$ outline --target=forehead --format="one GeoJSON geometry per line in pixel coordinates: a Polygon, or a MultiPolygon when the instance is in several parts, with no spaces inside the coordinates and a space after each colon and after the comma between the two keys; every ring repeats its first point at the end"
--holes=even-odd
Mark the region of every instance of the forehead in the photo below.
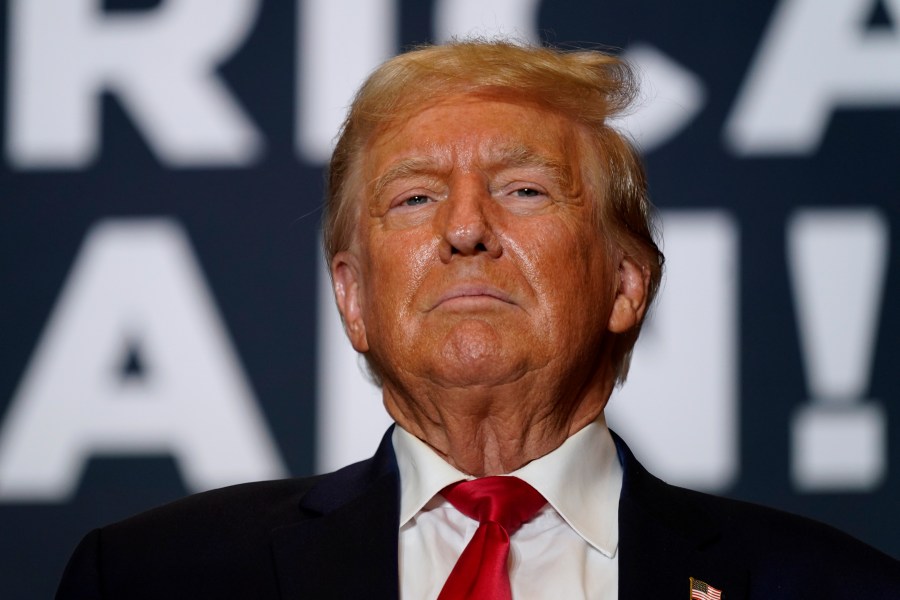
{"type": "Polygon", "coordinates": [[[505,95],[501,97],[468,94],[451,96],[426,106],[387,128],[373,139],[366,157],[366,172],[370,180],[400,162],[435,168],[482,168],[526,161],[535,158],[562,164],[574,163],[578,128],[572,120],[551,110],[505,95]]]}

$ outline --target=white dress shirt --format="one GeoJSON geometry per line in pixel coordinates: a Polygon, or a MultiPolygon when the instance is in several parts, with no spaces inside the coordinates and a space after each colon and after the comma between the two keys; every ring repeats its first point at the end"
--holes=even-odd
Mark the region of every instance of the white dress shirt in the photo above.
{"type": "MultiPolygon", "coordinates": [[[[599,419],[566,440],[559,448],[512,473],[537,489],[549,503],[533,518],[511,537],[511,560],[510,575],[513,598],[517,600],[536,599],[616,599],[618,595],[618,504],[623,472],[611,437],[602,414],[599,419]]],[[[438,493],[453,482],[471,478],[448,464],[425,443],[397,426],[392,439],[400,471],[401,494],[399,542],[399,562],[401,596],[402,600],[433,600],[438,596],[456,561],[478,528],[478,522],[463,515],[438,493]]]]}

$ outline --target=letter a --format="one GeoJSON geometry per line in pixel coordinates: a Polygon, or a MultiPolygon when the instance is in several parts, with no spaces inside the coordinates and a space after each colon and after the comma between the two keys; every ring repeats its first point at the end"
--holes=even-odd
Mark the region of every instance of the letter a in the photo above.
{"type": "Polygon", "coordinates": [[[29,502],[65,502],[75,491],[87,460],[93,455],[135,455],[166,452],[174,456],[189,491],[197,491],[243,481],[284,476],[285,470],[230,344],[183,230],[174,221],[161,219],[105,220],[91,228],[0,429],[0,501],[29,502]],[[134,343],[140,349],[142,377],[128,377],[120,373],[124,358],[134,343]]]}
{"type": "MultiPolygon", "coordinates": [[[[726,125],[725,138],[733,150],[740,155],[801,155],[815,152],[822,140],[832,113],[837,107],[875,108],[900,106],[900,36],[897,31],[865,31],[866,15],[876,8],[875,1],[845,0],[782,0],[777,7],[752,68],[726,125]]],[[[900,0],[881,0],[894,21],[894,29],[900,28],[900,0]]]]}

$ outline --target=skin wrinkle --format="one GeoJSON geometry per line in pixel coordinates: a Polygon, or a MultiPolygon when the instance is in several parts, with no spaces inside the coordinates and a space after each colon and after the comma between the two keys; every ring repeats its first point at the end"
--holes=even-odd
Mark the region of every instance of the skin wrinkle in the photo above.
{"type": "MultiPolygon", "coordinates": [[[[512,145],[501,144],[497,147],[486,148],[484,161],[489,167],[478,170],[489,179],[499,172],[520,169],[540,170],[547,178],[556,182],[565,193],[565,200],[581,200],[582,194],[581,186],[574,176],[570,167],[537,154],[532,150],[520,144],[512,145]]],[[[414,180],[418,183],[417,188],[441,188],[440,179],[454,173],[451,166],[442,164],[446,161],[427,157],[409,157],[396,162],[382,174],[374,178],[370,185],[372,201],[370,205],[370,215],[382,217],[398,198],[383,198],[393,183],[406,179],[414,180]]],[[[446,189],[437,194],[439,200],[446,199],[446,189]]],[[[472,157],[465,157],[466,162],[472,161],[472,157]]],[[[433,152],[437,155],[437,148],[433,152]]],[[[494,193],[500,191],[492,189],[494,193]]]]}
{"type": "Polygon", "coordinates": [[[597,416],[605,406],[615,377],[607,355],[611,330],[625,329],[640,321],[644,289],[609,295],[620,287],[618,265],[594,219],[594,202],[585,195],[596,188],[582,177],[583,131],[567,117],[512,100],[451,96],[427,108],[371,144],[362,167],[366,175],[369,210],[363,210],[352,249],[337,253],[332,264],[335,286],[353,293],[338,301],[355,349],[368,352],[382,376],[385,407],[395,420],[464,472],[481,475],[509,472],[550,451],[597,416]],[[503,299],[480,292],[460,296],[451,291],[462,285],[468,290],[499,290],[503,299]],[[426,203],[404,204],[410,196],[428,196],[426,203]]]}

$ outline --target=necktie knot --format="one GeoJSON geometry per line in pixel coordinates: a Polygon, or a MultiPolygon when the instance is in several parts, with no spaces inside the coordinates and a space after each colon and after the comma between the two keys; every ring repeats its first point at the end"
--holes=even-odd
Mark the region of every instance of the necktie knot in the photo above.
{"type": "Polygon", "coordinates": [[[482,523],[494,522],[500,524],[510,536],[532,518],[547,502],[539,492],[525,482],[515,477],[501,476],[491,476],[455,483],[442,490],[442,495],[458,510],[465,515],[482,523]]]}
{"type": "Polygon", "coordinates": [[[509,537],[526,522],[532,519],[547,501],[530,485],[515,477],[491,476],[450,485],[440,493],[464,515],[479,521],[479,527],[456,563],[442,590],[438,600],[456,600],[464,598],[478,598],[484,600],[511,600],[511,589],[507,567],[510,546],[509,537]]]}

